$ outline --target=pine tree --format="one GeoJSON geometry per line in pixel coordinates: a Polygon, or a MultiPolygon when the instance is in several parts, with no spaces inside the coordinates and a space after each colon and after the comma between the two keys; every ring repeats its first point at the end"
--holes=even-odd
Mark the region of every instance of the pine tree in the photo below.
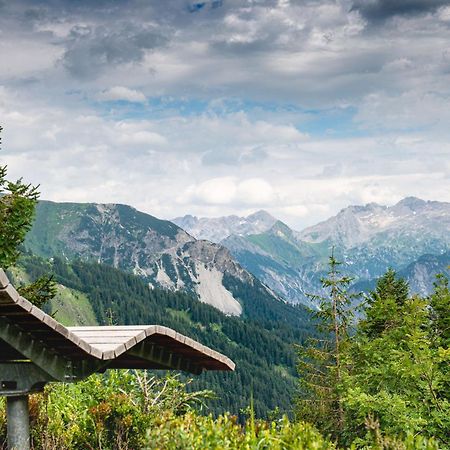
{"type": "Polygon", "coordinates": [[[401,315],[400,311],[407,301],[409,293],[409,288],[407,282],[403,278],[399,278],[394,270],[391,267],[378,281],[375,289],[368,298],[366,312],[366,320],[362,321],[360,325],[361,328],[367,336],[374,338],[378,336],[386,330],[391,329],[396,327],[401,319],[401,315]]]}
{"type": "MultiPolygon", "coordinates": [[[[25,238],[26,234],[31,228],[34,216],[35,209],[39,196],[38,187],[23,183],[22,179],[12,182],[7,180],[7,166],[0,166],[0,268],[5,269],[14,265],[17,261],[20,255],[20,250],[25,238]]],[[[44,275],[33,283],[27,286],[19,288],[19,293],[38,306],[40,306],[55,295],[56,288],[51,277],[44,275]]],[[[2,128],[0,125],[0,146],[2,128]]]]}
{"type": "Polygon", "coordinates": [[[318,302],[319,309],[315,314],[318,329],[322,335],[322,338],[309,340],[306,346],[298,346],[299,360],[298,366],[300,389],[296,413],[299,418],[313,423],[324,432],[330,433],[336,437],[344,425],[344,413],[340,391],[342,379],[342,372],[345,365],[345,348],[348,341],[351,323],[353,319],[352,302],[358,295],[349,293],[348,288],[353,278],[341,274],[339,268],[342,263],[335,258],[334,250],[329,258],[329,269],[326,277],[321,280],[323,289],[329,293],[325,296],[309,296],[318,302]]]}
{"type": "Polygon", "coordinates": [[[443,274],[439,274],[435,283],[434,284],[434,291],[430,298],[431,315],[432,325],[432,332],[435,338],[435,344],[448,348],[450,345],[450,289],[448,277],[443,274]]]}

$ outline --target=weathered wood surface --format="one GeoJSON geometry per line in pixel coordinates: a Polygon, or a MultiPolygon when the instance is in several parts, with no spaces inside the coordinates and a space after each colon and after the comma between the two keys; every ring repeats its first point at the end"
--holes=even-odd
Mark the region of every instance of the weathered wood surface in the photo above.
{"type": "Polygon", "coordinates": [[[103,371],[110,367],[118,368],[177,369],[197,373],[207,370],[234,370],[235,365],[229,358],[169,328],[157,325],[74,327],[67,328],[20,296],[10,283],[4,271],[0,268],[0,364],[22,360],[30,360],[55,378],[75,381],[95,371],[103,371]],[[70,368],[72,375],[68,375],[67,368],[70,368]]]}

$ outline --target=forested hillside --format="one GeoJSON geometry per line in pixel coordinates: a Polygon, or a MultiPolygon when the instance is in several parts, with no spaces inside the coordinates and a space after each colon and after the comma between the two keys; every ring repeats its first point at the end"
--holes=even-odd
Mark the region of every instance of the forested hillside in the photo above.
{"type": "MultiPolygon", "coordinates": [[[[32,279],[51,272],[58,283],[88,299],[99,325],[112,322],[119,324],[158,324],[167,326],[229,356],[238,365],[235,373],[206,373],[195,379],[191,385],[192,389],[212,389],[219,397],[210,403],[211,412],[229,411],[237,415],[250,404],[250,397],[253,392],[255,410],[258,416],[264,416],[277,407],[286,412],[292,412],[292,393],[296,390],[295,353],[293,344],[303,342],[315,333],[310,314],[304,307],[296,307],[277,301],[277,308],[273,308],[258,291],[244,293],[249,306],[246,317],[238,318],[226,316],[215,308],[200,302],[188,294],[157,289],[150,289],[146,283],[138,277],[104,265],[79,261],[69,264],[57,257],[50,262],[28,255],[22,259],[20,264],[32,279]]],[[[51,313],[64,314],[66,322],[71,319],[67,315],[65,304],[63,300],[51,313]]],[[[72,324],[77,320],[73,316],[72,324]]]]}

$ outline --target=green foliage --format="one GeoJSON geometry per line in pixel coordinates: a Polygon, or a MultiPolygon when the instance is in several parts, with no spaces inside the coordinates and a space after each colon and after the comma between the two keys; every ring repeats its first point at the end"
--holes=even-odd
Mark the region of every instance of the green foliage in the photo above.
{"type": "Polygon", "coordinates": [[[429,439],[420,435],[415,435],[408,431],[403,438],[389,436],[382,432],[378,421],[369,416],[366,420],[365,426],[367,431],[364,439],[356,439],[350,446],[351,449],[372,450],[436,450],[440,449],[437,442],[432,438],[429,439]]]}
{"type": "Polygon", "coordinates": [[[360,323],[360,327],[368,337],[377,337],[386,330],[396,328],[401,320],[401,310],[408,298],[409,290],[408,286],[405,280],[396,276],[396,272],[390,268],[378,281],[375,289],[369,297],[367,302],[368,306],[365,311],[366,319],[360,323]]]}
{"type": "Polygon", "coordinates": [[[446,282],[441,276],[435,292],[430,299],[415,297],[408,298],[405,294],[405,281],[396,279],[394,271],[389,271],[379,282],[367,309],[366,319],[362,321],[349,352],[353,364],[343,384],[345,391],[345,407],[347,415],[347,433],[349,437],[361,434],[361,426],[368,416],[376,417],[382,429],[391,434],[400,434],[408,431],[427,437],[433,436],[440,440],[442,446],[448,449],[450,430],[450,403],[449,374],[450,352],[447,346],[442,346],[441,320],[445,314],[449,314],[446,282]]]}
{"type": "MultiPolygon", "coordinates": [[[[109,371],[107,375],[93,375],[83,382],[75,384],[60,384],[47,387],[44,393],[33,395],[30,402],[32,425],[32,441],[34,450],[68,450],[101,449],[105,450],[156,449],[174,450],[195,449],[234,449],[291,449],[295,450],[308,449],[326,450],[334,448],[333,444],[324,438],[310,425],[302,423],[294,424],[285,416],[275,422],[258,420],[247,426],[240,425],[235,415],[223,414],[218,417],[198,415],[198,411],[203,405],[203,400],[211,395],[209,391],[189,393],[177,377],[167,376],[160,378],[150,377],[143,372],[109,371]]],[[[4,401],[0,408],[0,449],[6,438],[4,414],[4,401]]]]}
{"type": "MultiPolygon", "coordinates": [[[[59,384],[48,386],[44,393],[31,396],[30,403],[33,449],[38,450],[78,450],[91,449],[116,450],[147,449],[182,450],[186,449],[201,450],[205,449],[218,450],[264,449],[283,450],[330,450],[338,447],[323,436],[311,425],[303,422],[293,423],[286,416],[268,420],[255,420],[250,410],[251,419],[244,425],[239,424],[236,416],[225,413],[216,418],[199,414],[204,405],[204,400],[212,394],[207,391],[190,393],[176,376],[152,377],[141,371],[110,371],[104,375],[94,375],[77,384],[59,384]]],[[[350,449],[434,450],[438,449],[435,441],[409,434],[403,439],[393,438],[382,433],[377,421],[367,421],[367,434],[365,438],[351,444],[350,449]]],[[[5,402],[0,399],[0,448],[4,449],[6,444],[5,402]]]]}
{"type": "Polygon", "coordinates": [[[221,415],[216,420],[211,416],[199,416],[193,413],[180,417],[163,417],[150,428],[148,434],[147,448],[153,450],[162,449],[173,450],[196,449],[200,450],[265,449],[281,450],[288,449],[302,450],[317,449],[329,450],[335,448],[331,442],[323,438],[311,425],[304,423],[291,423],[285,415],[279,422],[256,421],[253,428],[249,426],[244,428],[238,424],[235,417],[228,414],[221,415]]]}
{"type": "Polygon", "coordinates": [[[304,392],[299,403],[299,414],[316,424],[321,431],[330,433],[343,445],[353,445],[357,448],[450,448],[450,351],[448,346],[450,307],[450,295],[448,279],[444,274],[438,277],[433,294],[429,298],[409,297],[407,283],[390,268],[379,281],[368,299],[364,317],[358,324],[354,333],[349,334],[345,308],[333,307],[334,303],[345,305],[350,304],[350,296],[344,291],[335,287],[336,283],[344,289],[348,280],[334,276],[333,269],[324,284],[331,289],[330,304],[323,303],[319,314],[322,330],[331,334],[334,339],[334,347],[326,340],[316,342],[316,347],[304,350],[299,365],[304,378],[300,382],[304,392]],[[345,320],[337,321],[332,317],[343,315],[345,320]],[[339,347],[336,337],[339,333],[342,338],[339,347]],[[339,350],[340,362],[335,356],[339,350]]]}
{"type": "MultiPolygon", "coordinates": [[[[0,168],[0,268],[6,269],[16,263],[20,255],[20,247],[24,242],[26,234],[31,228],[34,216],[36,206],[39,195],[38,188],[30,184],[26,184],[20,179],[15,182],[7,181],[7,167],[4,166],[0,168]]],[[[39,307],[55,295],[55,286],[51,278],[45,276],[35,281],[32,285],[22,288],[20,292],[22,295],[26,294],[28,299],[39,307]]],[[[0,145],[2,127],[0,125],[0,145]]]]}
{"type": "MultiPolygon", "coordinates": [[[[180,382],[178,377],[168,375],[162,378],[150,377],[144,372],[136,372],[111,370],[105,375],[94,375],[82,382],[75,384],[56,384],[48,386],[43,393],[31,396],[30,403],[33,449],[56,449],[60,450],[71,449],[139,449],[145,447],[147,431],[161,416],[169,415],[174,417],[202,407],[204,400],[212,395],[209,391],[189,393],[185,384],[180,382]]],[[[0,446],[6,435],[4,416],[0,413],[0,446]]]]}
{"type": "Polygon", "coordinates": [[[432,329],[431,332],[435,339],[435,345],[440,345],[448,348],[450,345],[450,290],[448,278],[445,275],[439,274],[434,285],[435,288],[433,293],[430,297],[431,317],[431,325],[432,329]]]}
{"type": "Polygon", "coordinates": [[[19,294],[26,298],[28,300],[35,305],[40,308],[49,301],[54,298],[57,292],[57,287],[54,281],[52,276],[44,275],[31,284],[21,287],[18,290],[19,294]]]}

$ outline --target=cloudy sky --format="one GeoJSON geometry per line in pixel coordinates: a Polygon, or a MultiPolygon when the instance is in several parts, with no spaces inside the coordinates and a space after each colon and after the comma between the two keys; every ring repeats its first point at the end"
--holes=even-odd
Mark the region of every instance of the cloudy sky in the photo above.
{"type": "Polygon", "coordinates": [[[165,219],[188,213],[203,216],[249,213],[264,208],[297,229],[328,217],[347,205],[374,202],[390,204],[410,195],[450,202],[450,1],[435,0],[188,0],[115,0],[17,1],[0,0],[0,123],[4,128],[0,163],[8,163],[10,176],[41,185],[42,198],[60,201],[122,202],[165,219]]]}

